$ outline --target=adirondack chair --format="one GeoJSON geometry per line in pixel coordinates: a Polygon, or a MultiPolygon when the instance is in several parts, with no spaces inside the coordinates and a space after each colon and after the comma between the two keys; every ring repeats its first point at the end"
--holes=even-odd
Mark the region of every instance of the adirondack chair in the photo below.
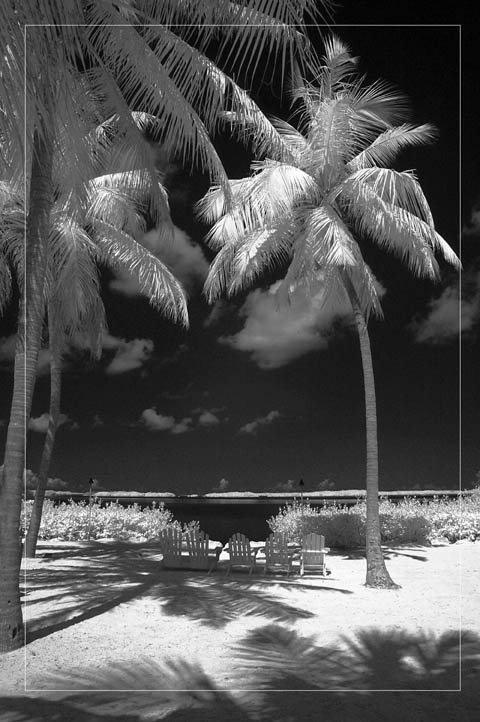
{"type": "Polygon", "coordinates": [[[163,557],[163,566],[167,568],[186,568],[189,564],[189,558],[185,550],[182,556],[183,533],[177,529],[169,527],[162,531],[160,535],[160,546],[163,557]]]}
{"type": "Polygon", "coordinates": [[[303,576],[306,570],[316,571],[320,571],[323,576],[326,576],[328,572],[326,565],[326,554],[331,550],[325,546],[325,536],[314,533],[310,533],[303,538],[300,560],[300,575],[303,576]]]}
{"type": "Polygon", "coordinates": [[[209,575],[216,566],[222,547],[218,547],[214,550],[209,550],[209,536],[201,531],[191,531],[186,533],[186,538],[189,557],[189,565],[191,569],[195,569],[208,570],[209,575]]]}
{"type": "Polygon", "coordinates": [[[266,541],[265,548],[265,558],[264,575],[269,571],[286,571],[288,576],[293,570],[293,560],[298,557],[296,551],[288,547],[288,541],[285,534],[277,533],[269,536],[266,541]]]}
{"type": "Polygon", "coordinates": [[[230,557],[227,563],[226,574],[230,573],[232,566],[248,567],[250,576],[252,573],[256,564],[256,556],[258,549],[252,549],[250,545],[250,540],[242,534],[238,533],[230,537],[228,543],[229,557],[230,557]]]}

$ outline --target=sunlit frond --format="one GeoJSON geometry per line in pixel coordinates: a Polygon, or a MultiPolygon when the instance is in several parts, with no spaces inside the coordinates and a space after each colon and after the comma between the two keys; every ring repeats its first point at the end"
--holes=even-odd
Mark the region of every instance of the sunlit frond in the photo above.
{"type": "Polygon", "coordinates": [[[95,226],[95,232],[102,260],[114,268],[118,267],[126,271],[136,279],[142,292],[148,299],[151,305],[175,321],[179,321],[187,327],[188,323],[187,303],[184,290],[168,268],[158,259],[126,233],[103,221],[98,220],[95,226]]]}
{"type": "Polygon", "coordinates": [[[350,231],[332,206],[323,205],[310,211],[305,220],[305,232],[311,258],[321,267],[330,266],[353,266],[356,262],[356,257],[354,251],[357,244],[352,236],[350,231]]]}
{"type": "Polygon", "coordinates": [[[11,299],[12,291],[12,274],[7,260],[4,255],[0,252],[0,317],[2,316],[11,299]]]}
{"type": "Polygon", "coordinates": [[[267,271],[277,268],[286,264],[290,259],[294,242],[295,224],[287,218],[282,222],[278,222],[270,227],[260,229],[243,239],[242,243],[237,248],[232,265],[230,282],[228,286],[228,293],[231,295],[248,288],[267,271]]]}
{"type": "MultiPolygon", "coordinates": [[[[163,126],[162,135],[162,143],[169,155],[178,157],[184,166],[191,169],[196,166],[209,173],[213,180],[228,189],[228,182],[223,166],[213,145],[203,122],[178,89],[153,51],[134,28],[127,26],[103,26],[89,27],[86,31],[90,43],[96,51],[108,57],[110,65],[116,69],[116,82],[122,87],[122,91],[130,106],[143,108],[147,112],[156,116],[163,126]],[[133,63],[131,58],[142,57],[142,63],[133,63]]],[[[104,84],[108,82],[108,73],[97,73],[97,80],[104,84]]],[[[111,87],[110,96],[114,95],[111,87]]]]}
{"type": "Polygon", "coordinates": [[[357,116],[363,119],[379,130],[405,121],[410,113],[409,101],[406,95],[386,81],[379,80],[369,85],[365,85],[365,78],[360,76],[348,90],[348,99],[357,116]]]}
{"type": "Polygon", "coordinates": [[[211,264],[204,286],[203,291],[209,303],[213,303],[217,299],[226,291],[232,277],[232,271],[236,248],[234,243],[231,242],[224,245],[217,254],[211,264]]]}
{"type": "Polygon", "coordinates": [[[15,206],[2,214],[0,233],[0,247],[3,254],[12,269],[18,285],[22,288],[24,281],[25,259],[24,253],[25,241],[26,219],[25,209],[22,205],[15,206]]]}
{"type": "Polygon", "coordinates": [[[416,216],[402,208],[384,202],[368,184],[353,184],[349,187],[344,186],[343,199],[345,206],[345,210],[360,237],[368,237],[380,247],[391,252],[399,258],[415,276],[428,278],[435,280],[438,276],[438,265],[433,252],[435,242],[434,237],[435,231],[426,223],[416,216]]]}
{"type": "Polygon", "coordinates": [[[349,161],[349,170],[357,170],[372,166],[385,166],[396,160],[397,156],[403,149],[433,142],[436,137],[436,128],[430,124],[425,124],[418,126],[403,124],[394,128],[389,128],[376,137],[368,147],[363,149],[357,156],[349,161]]]}

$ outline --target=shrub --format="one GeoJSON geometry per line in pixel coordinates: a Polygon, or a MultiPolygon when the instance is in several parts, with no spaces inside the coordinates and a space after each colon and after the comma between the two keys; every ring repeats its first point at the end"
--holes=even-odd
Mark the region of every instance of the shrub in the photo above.
{"type": "MultiPolygon", "coordinates": [[[[426,501],[411,497],[397,503],[381,498],[379,505],[381,536],[383,543],[408,543],[427,544],[437,539],[446,539],[450,542],[466,539],[473,541],[480,538],[480,490],[476,490],[470,495],[462,495],[458,499],[436,498],[426,501]]],[[[303,536],[311,531],[324,535],[328,546],[340,548],[365,547],[366,519],[366,505],[363,500],[350,507],[343,507],[335,505],[314,508],[307,504],[302,507],[298,501],[281,509],[278,515],[269,519],[268,523],[272,532],[285,532],[290,540],[300,542],[303,536]]]]}
{"type": "MultiPolygon", "coordinates": [[[[168,527],[175,527],[182,530],[199,529],[199,521],[193,521],[183,524],[174,519],[173,514],[165,508],[163,503],[142,509],[137,503],[126,507],[114,501],[102,507],[96,500],[90,506],[84,501],[79,502],[69,501],[56,505],[50,500],[45,500],[39,534],[39,539],[85,540],[90,539],[111,538],[119,540],[157,539],[162,531],[168,527]]],[[[27,530],[33,502],[28,501],[23,504],[21,523],[22,535],[27,530]]]]}

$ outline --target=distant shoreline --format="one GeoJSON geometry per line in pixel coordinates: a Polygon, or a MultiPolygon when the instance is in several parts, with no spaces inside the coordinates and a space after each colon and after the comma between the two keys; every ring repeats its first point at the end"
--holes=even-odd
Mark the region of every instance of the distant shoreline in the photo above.
{"type": "MultiPolygon", "coordinates": [[[[177,495],[172,492],[143,492],[114,490],[116,491],[93,491],[91,496],[100,500],[117,499],[137,501],[143,500],[151,502],[157,500],[164,500],[171,502],[182,500],[200,502],[204,501],[231,502],[265,501],[269,503],[287,502],[301,499],[301,492],[233,492],[177,495]]],[[[462,494],[471,494],[473,490],[442,490],[428,489],[426,490],[414,490],[380,491],[380,497],[394,500],[404,498],[422,498],[445,497],[456,498],[462,494]]],[[[337,499],[353,501],[365,498],[367,492],[363,489],[351,489],[353,490],[303,491],[303,500],[316,502],[324,500],[333,501],[337,499]]],[[[89,498],[89,492],[47,490],[46,497],[52,500],[89,498]]],[[[32,498],[33,491],[27,490],[27,498],[32,498]]]]}

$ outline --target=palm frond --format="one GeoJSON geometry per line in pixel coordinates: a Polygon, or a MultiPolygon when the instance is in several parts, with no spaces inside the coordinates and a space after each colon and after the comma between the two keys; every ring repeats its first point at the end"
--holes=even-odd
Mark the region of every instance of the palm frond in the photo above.
{"type": "Polygon", "coordinates": [[[385,166],[396,160],[397,156],[403,149],[433,142],[437,134],[435,127],[430,124],[425,124],[417,126],[407,124],[403,124],[397,127],[387,129],[377,136],[367,148],[365,148],[349,161],[348,165],[350,170],[359,170],[363,168],[374,166],[385,166]]]}
{"type": "Polygon", "coordinates": [[[316,262],[320,268],[327,266],[337,266],[341,267],[352,266],[357,262],[355,251],[357,245],[348,228],[333,207],[327,204],[311,210],[305,220],[306,229],[305,234],[312,260],[316,262]]]}
{"type": "Polygon", "coordinates": [[[95,225],[95,231],[101,260],[113,268],[120,268],[128,272],[138,283],[142,292],[148,299],[152,306],[163,313],[174,321],[178,321],[184,325],[188,325],[187,303],[184,290],[168,268],[158,259],[126,233],[103,221],[98,220],[95,225]]]}
{"type": "Polygon", "coordinates": [[[434,238],[434,230],[426,223],[416,216],[402,208],[385,202],[366,184],[357,183],[350,186],[345,185],[342,198],[345,203],[345,210],[356,230],[361,236],[369,238],[379,246],[393,253],[404,263],[415,276],[428,278],[435,280],[438,276],[438,265],[433,254],[434,238]]]}
{"type": "Polygon", "coordinates": [[[462,265],[460,260],[451,247],[443,238],[438,232],[434,231],[432,238],[433,243],[435,250],[439,251],[444,259],[455,268],[458,270],[462,270],[462,265]]]}
{"type": "Polygon", "coordinates": [[[295,227],[293,223],[288,219],[276,223],[272,226],[258,230],[243,239],[241,244],[237,246],[231,269],[231,278],[228,287],[228,294],[231,295],[248,288],[267,270],[271,270],[287,263],[290,259],[294,242],[294,235],[295,227]]]}
{"type": "Polygon", "coordinates": [[[10,301],[12,296],[12,273],[6,258],[1,252],[0,254],[0,317],[2,316],[10,301]]]}
{"type": "Polygon", "coordinates": [[[398,123],[402,123],[410,116],[410,108],[407,96],[388,82],[381,80],[376,81],[369,85],[365,85],[365,77],[359,77],[348,89],[348,100],[358,117],[362,117],[374,127],[379,128],[385,128],[398,123]]]}
{"type": "MultiPolygon", "coordinates": [[[[179,158],[185,168],[192,168],[197,165],[228,191],[228,182],[223,166],[213,145],[204,124],[192,107],[184,98],[156,56],[134,28],[126,26],[90,27],[86,30],[92,53],[107,58],[109,67],[115,70],[117,82],[122,88],[123,94],[130,106],[155,115],[163,126],[162,142],[168,154],[179,158]],[[142,63],[133,63],[132,58],[143,57],[142,63]]],[[[97,73],[98,89],[99,95],[102,89],[112,97],[114,90],[111,85],[108,73],[97,73]]],[[[112,115],[117,103],[113,104],[112,115]]]]}
{"type": "Polygon", "coordinates": [[[232,272],[236,249],[235,243],[231,242],[224,245],[217,254],[212,262],[206,279],[204,285],[203,292],[206,297],[208,302],[212,303],[216,300],[227,290],[232,278],[232,272]]]}

